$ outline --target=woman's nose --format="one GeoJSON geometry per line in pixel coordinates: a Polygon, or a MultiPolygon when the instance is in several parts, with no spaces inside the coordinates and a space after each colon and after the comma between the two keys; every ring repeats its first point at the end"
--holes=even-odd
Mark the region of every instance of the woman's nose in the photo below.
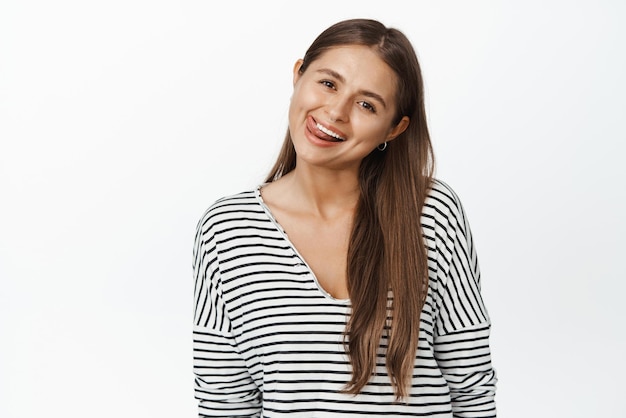
{"type": "Polygon", "coordinates": [[[343,97],[339,94],[335,94],[332,98],[330,98],[326,106],[326,112],[330,121],[337,122],[335,121],[347,122],[349,119],[349,109],[351,101],[348,97],[343,97]]]}

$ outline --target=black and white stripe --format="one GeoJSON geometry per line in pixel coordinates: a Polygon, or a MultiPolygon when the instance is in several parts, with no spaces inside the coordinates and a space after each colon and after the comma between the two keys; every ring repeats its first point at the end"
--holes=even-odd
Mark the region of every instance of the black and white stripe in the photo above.
{"type": "Polygon", "coordinates": [[[384,350],[388,341],[382,340],[375,374],[358,396],[341,393],[350,376],[350,366],[343,345],[343,335],[349,310],[349,301],[334,299],[321,289],[311,271],[269,212],[257,190],[218,200],[204,215],[198,226],[194,250],[195,298],[194,327],[194,368],[200,416],[326,417],[407,416],[452,417],[491,417],[496,415],[494,399],[496,377],[491,365],[488,341],[490,322],[480,295],[480,273],[469,226],[458,197],[445,183],[436,181],[425,205],[422,222],[429,260],[429,293],[421,316],[419,345],[416,355],[412,386],[408,397],[401,403],[394,401],[393,391],[384,366],[384,350]]]}

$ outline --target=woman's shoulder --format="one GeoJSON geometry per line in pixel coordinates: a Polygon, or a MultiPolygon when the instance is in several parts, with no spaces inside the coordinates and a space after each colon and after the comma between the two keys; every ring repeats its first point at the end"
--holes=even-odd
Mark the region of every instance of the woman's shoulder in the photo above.
{"type": "Polygon", "coordinates": [[[221,197],[214,201],[214,203],[209,206],[208,210],[214,210],[219,208],[251,205],[255,204],[257,201],[256,197],[258,189],[249,189],[251,190],[242,191],[235,194],[228,195],[221,197]]]}
{"type": "Polygon", "coordinates": [[[445,209],[446,212],[451,212],[458,213],[463,211],[461,201],[454,189],[447,183],[440,179],[433,179],[426,200],[426,205],[434,206],[439,209],[445,209]]]}
{"type": "Polygon", "coordinates": [[[258,188],[257,188],[222,197],[216,200],[205,210],[200,219],[199,225],[206,228],[210,225],[222,223],[234,219],[240,218],[246,214],[255,213],[263,213],[263,209],[258,199],[258,188]]]}
{"type": "Polygon", "coordinates": [[[455,190],[447,183],[439,179],[434,179],[424,204],[423,215],[427,218],[426,222],[439,225],[446,230],[450,234],[454,235],[458,233],[468,233],[468,220],[461,200],[455,190]]]}

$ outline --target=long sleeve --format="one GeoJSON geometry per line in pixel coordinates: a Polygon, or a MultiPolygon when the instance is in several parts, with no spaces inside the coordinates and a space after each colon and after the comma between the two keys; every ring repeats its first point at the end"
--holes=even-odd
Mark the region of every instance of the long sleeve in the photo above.
{"type": "Polygon", "coordinates": [[[480,293],[480,272],[476,253],[469,225],[461,204],[454,192],[450,191],[452,199],[448,218],[446,247],[451,250],[445,264],[447,268],[439,295],[438,312],[436,321],[434,347],[436,359],[450,389],[454,417],[464,417],[483,418],[496,416],[495,397],[496,373],[492,367],[489,344],[490,320],[480,293]]]}
{"type": "Polygon", "coordinates": [[[206,224],[207,215],[199,223],[194,246],[193,269],[195,282],[194,295],[193,359],[195,379],[195,396],[199,403],[199,417],[258,417],[261,411],[261,396],[257,386],[251,377],[245,362],[239,351],[222,295],[213,236],[206,224]]]}

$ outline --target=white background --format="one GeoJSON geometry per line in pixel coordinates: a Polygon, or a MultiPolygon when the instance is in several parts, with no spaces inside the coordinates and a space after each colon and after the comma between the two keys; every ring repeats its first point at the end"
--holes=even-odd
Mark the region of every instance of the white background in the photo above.
{"type": "Polygon", "coordinates": [[[626,338],[624,286],[625,225],[626,57],[626,4],[622,1],[317,1],[313,2],[107,1],[4,1],[0,4],[0,416],[4,418],[51,417],[192,417],[197,413],[192,391],[191,326],[192,304],[191,253],[196,221],[215,198],[250,188],[263,180],[275,157],[285,131],[293,65],[320,31],[344,17],[373,17],[404,31],[415,45],[423,67],[427,91],[427,105],[440,176],[457,190],[469,215],[481,260],[483,293],[491,315],[493,361],[500,378],[497,400],[501,417],[623,417],[626,338]]]}

